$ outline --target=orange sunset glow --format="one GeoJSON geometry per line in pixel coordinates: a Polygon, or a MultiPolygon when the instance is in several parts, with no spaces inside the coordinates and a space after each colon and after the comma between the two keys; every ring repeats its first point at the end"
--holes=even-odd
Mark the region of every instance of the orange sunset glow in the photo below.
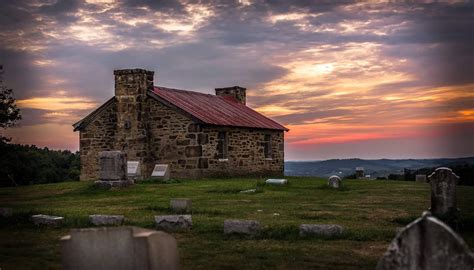
{"type": "Polygon", "coordinates": [[[213,94],[214,88],[239,85],[247,88],[247,103],[250,107],[288,127],[290,131],[285,134],[285,160],[312,160],[336,158],[427,158],[472,156],[474,152],[474,8],[472,3],[453,1],[441,3],[328,2],[294,1],[139,1],[89,0],[56,1],[28,0],[1,2],[0,63],[4,69],[3,77],[6,85],[13,89],[23,117],[18,126],[4,131],[15,143],[30,144],[57,149],[78,150],[79,139],[71,126],[114,95],[113,69],[144,68],[155,71],[155,84],[213,94]]]}

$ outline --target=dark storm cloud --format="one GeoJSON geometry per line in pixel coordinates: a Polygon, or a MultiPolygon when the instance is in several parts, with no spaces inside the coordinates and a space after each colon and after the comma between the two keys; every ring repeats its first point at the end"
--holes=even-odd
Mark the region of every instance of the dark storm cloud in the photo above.
{"type": "MultiPolygon", "coordinates": [[[[20,99],[41,96],[55,96],[59,90],[73,97],[88,97],[100,103],[113,95],[113,69],[140,67],[155,70],[155,84],[212,93],[215,87],[239,85],[249,88],[249,104],[259,107],[277,104],[282,107],[292,109],[294,113],[276,116],[275,119],[294,124],[335,116],[351,116],[355,111],[336,108],[369,106],[379,102],[375,99],[361,99],[342,96],[322,101],[316,101],[336,91],[332,86],[335,81],[346,78],[364,78],[367,69],[383,68],[388,72],[402,71],[412,76],[409,80],[397,82],[382,82],[371,90],[376,96],[411,92],[413,88],[474,83],[473,3],[390,4],[372,4],[348,1],[253,1],[247,6],[244,1],[180,1],[124,0],[105,8],[100,4],[92,4],[82,0],[32,1],[0,1],[0,62],[4,64],[6,81],[20,99]],[[265,89],[267,84],[292,73],[291,68],[285,67],[285,61],[306,61],[317,63],[322,59],[313,58],[307,59],[296,54],[304,50],[321,49],[319,56],[323,58],[327,54],[343,54],[351,43],[364,48],[366,43],[378,44],[381,61],[389,64],[370,67],[359,67],[333,70],[324,81],[301,83],[305,91],[296,88],[276,93],[265,89]],[[191,4],[205,8],[212,14],[198,22],[197,10],[190,9],[191,4]],[[402,67],[395,62],[391,67],[389,61],[406,58],[407,64],[402,67]],[[278,16],[295,13],[295,18],[278,18],[278,16]],[[347,31],[353,25],[357,26],[355,31],[347,31]]],[[[24,123],[48,120],[38,111],[24,111],[30,119],[24,123]]],[[[433,105],[434,109],[462,108],[469,105],[458,100],[455,104],[433,105]]],[[[388,113],[393,107],[381,106],[378,112],[388,113]]],[[[431,113],[420,109],[416,114],[431,113]]]]}

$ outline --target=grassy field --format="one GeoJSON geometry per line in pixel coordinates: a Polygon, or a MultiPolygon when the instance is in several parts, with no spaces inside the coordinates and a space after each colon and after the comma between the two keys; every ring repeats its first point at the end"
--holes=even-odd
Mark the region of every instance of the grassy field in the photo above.
{"type": "MultiPolygon", "coordinates": [[[[9,218],[0,218],[0,266],[1,270],[14,269],[60,269],[59,238],[68,233],[70,228],[89,227],[88,214],[120,214],[126,217],[126,225],[130,225],[153,228],[154,215],[169,214],[169,198],[191,197],[193,205],[193,229],[188,232],[172,234],[178,239],[182,269],[373,269],[395,234],[395,229],[412,221],[429,207],[430,193],[428,185],[411,182],[385,181],[346,180],[341,191],[326,188],[326,180],[318,178],[289,178],[290,185],[282,187],[265,186],[262,179],[192,180],[169,184],[144,182],[127,189],[106,191],[93,188],[91,182],[71,182],[0,189],[0,207],[13,207],[15,215],[9,218]],[[230,218],[259,220],[266,228],[259,237],[252,238],[223,235],[223,221],[230,218]],[[346,228],[346,234],[335,239],[301,239],[298,235],[298,226],[304,223],[340,224],[346,228]],[[59,229],[37,228],[28,221],[28,216],[39,213],[65,216],[66,225],[59,229]],[[259,192],[252,194],[243,194],[238,191],[259,187],[259,192]]],[[[458,191],[458,206],[463,213],[460,233],[470,247],[474,246],[474,187],[459,186],[458,191]]]]}

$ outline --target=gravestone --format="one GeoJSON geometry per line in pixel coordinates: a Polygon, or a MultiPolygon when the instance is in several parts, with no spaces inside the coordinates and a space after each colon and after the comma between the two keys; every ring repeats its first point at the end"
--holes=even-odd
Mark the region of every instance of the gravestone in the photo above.
{"type": "Polygon", "coordinates": [[[355,171],[356,173],[356,178],[359,179],[363,179],[365,177],[364,168],[362,167],[356,167],[355,171]]]}
{"type": "Polygon", "coordinates": [[[124,216],[122,215],[90,215],[89,218],[90,222],[94,225],[96,226],[113,225],[120,225],[122,224],[124,220],[124,216]]]}
{"type": "Polygon", "coordinates": [[[285,179],[269,179],[265,180],[266,185],[267,184],[274,185],[284,185],[288,184],[288,181],[285,179]]]}
{"type": "Polygon", "coordinates": [[[39,215],[35,215],[31,216],[31,220],[34,224],[39,226],[42,225],[50,227],[58,227],[62,225],[64,220],[64,218],[63,217],[38,214],[39,215]]]}
{"type": "Polygon", "coordinates": [[[299,228],[299,232],[300,236],[304,237],[309,236],[313,236],[332,237],[341,235],[344,231],[344,229],[342,226],[333,224],[301,224],[299,228]]]}
{"type": "Polygon", "coordinates": [[[191,212],[192,203],[191,199],[185,198],[176,198],[170,200],[170,207],[172,211],[178,213],[182,213],[191,212]]]}
{"type": "Polygon", "coordinates": [[[233,220],[229,219],[224,221],[224,234],[235,234],[254,235],[258,234],[262,229],[262,228],[261,224],[257,221],[253,220],[233,220]]]}
{"type": "Polygon", "coordinates": [[[403,230],[398,233],[389,246],[386,252],[379,261],[376,270],[409,270],[413,269],[426,270],[472,270],[474,267],[474,255],[471,253],[461,237],[456,234],[451,228],[438,219],[432,216],[429,212],[425,212],[422,217],[407,225],[403,230]]]}
{"type": "Polygon", "coordinates": [[[442,167],[436,169],[428,178],[428,182],[431,186],[431,206],[430,210],[433,215],[439,218],[448,218],[453,217],[457,214],[456,193],[456,187],[459,177],[455,174],[448,168],[442,167]]]}
{"type": "Polygon", "coordinates": [[[334,188],[340,188],[342,185],[342,181],[340,177],[335,175],[334,175],[330,177],[329,176],[328,182],[328,186],[334,188]]]}
{"type": "Polygon", "coordinates": [[[427,178],[426,175],[422,174],[417,174],[419,175],[416,175],[415,181],[419,183],[425,183],[427,182],[427,178]]]}
{"type": "Polygon", "coordinates": [[[0,208],[0,217],[11,217],[12,215],[12,208],[0,208]]]}
{"type": "Polygon", "coordinates": [[[166,231],[171,232],[186,230],[188,230],[192,228],[192,216],[190,215],[164,215],[162,216],[155,216],[155,224],[157,229],[166,231]]]}
{"type": "Polygon", "coordinates": [[[167,164],[156,164],[153,170],[151,177],[152,179],[156,179],[166,181],[170,179],[170,174],[169,165],[167,164]]]}
{"type": "Polygon", "coordinates": [[[134,180],[127,180],[127,167],[126,154],[121,151],[103,151],[98,153],[99,165],[99,181],[95,182],[96,186],[104,188],[121,187],[126,187],[134,184],[134,180]]]}
{"type": "Polygon", "coordinates": [[[135,180],[141,177],[141,174],[140,161],[127,161],[127,177],[130,179],[135,180]]]}
{"type": "Polygon", "coordinates": [[[134,227],[102,227],[100,228],[72,229],[69,235],[62,237],[60,241],[61,247],[61,252],[62,268],[68,270],[72,269],[79,270],[99,269],[108,270],[169,270],[180,269],[177,242],[174,237],[164,232],[134,227]]]}

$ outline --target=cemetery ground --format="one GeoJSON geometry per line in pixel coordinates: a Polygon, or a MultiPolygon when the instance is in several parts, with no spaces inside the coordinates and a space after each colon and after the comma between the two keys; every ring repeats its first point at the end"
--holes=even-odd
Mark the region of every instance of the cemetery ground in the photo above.
{"type": "MultiPolygon", "coordinates": [[[[430,205],[430,186],[425,183],[396,181],[344,180],[342,189],[327,188],[327,179],[304,177],[289,177],[289,186],[269,186],[264,184],[264,179],[217,179],[170,181],[166,183],[142,182],[126,189],[104,190],[94,188],[92,182],[70,182],[7,188],[0,188],[0,207],[13,207],[13,216],[6,218],[0,217],[0,269],[60,269],[59,237],[67,234],[71,228],[90,227],[88,215],[95,214],[125,215],[125,225],[154,228],[154,216],[170,214],[169,203],[171,198],[192,198],[192,210],[193,228],[189,231],[172,234],[178,241],[182,269],[303,269],[307,268],[334,269],[373,269],[395,235],[395,230],[418,218],[430,205]],[[223,235],[223,223],[225,219],[250,219],[259,221],[265,228],[260,235],[253,237],[223,235]],[[301,238],[298,233],[299,224],[339,224],[345,228],[344,234],[334,238],[301,238]],[[65,217],[64,225],[59,228],[36,227],[28,220],[31,215],[40,213],[65,217]],[[240,193],[241,190],[256,189],[256,193],[240,193]]],[[[459,233],[470,247],[474,247],[474,187],[458,186],[458,206],[461,210],[459,233]]]]}

